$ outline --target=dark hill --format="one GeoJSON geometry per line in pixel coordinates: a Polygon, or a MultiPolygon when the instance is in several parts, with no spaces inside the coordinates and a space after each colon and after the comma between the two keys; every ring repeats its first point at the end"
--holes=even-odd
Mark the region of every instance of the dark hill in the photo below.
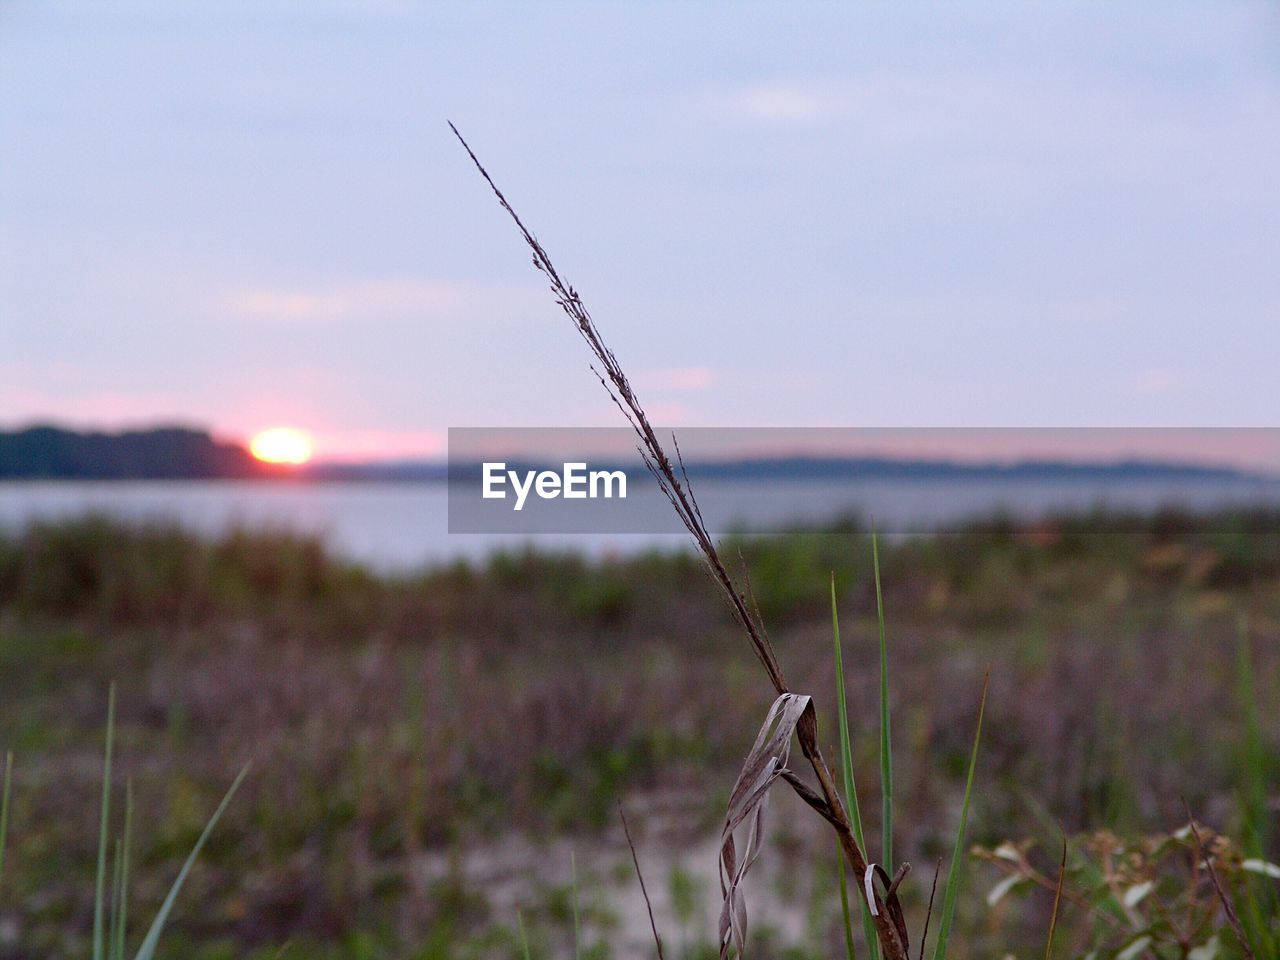
{"type": "Polygon", "coordinates": [[[216,441],[207,431],[182,427],[169,427],[113,433],[74,431],[42,424],[13,432],[0,432],[0,479],[229,479],[269,477],[274,471],[257,461],[241,446],[216,441]]]}

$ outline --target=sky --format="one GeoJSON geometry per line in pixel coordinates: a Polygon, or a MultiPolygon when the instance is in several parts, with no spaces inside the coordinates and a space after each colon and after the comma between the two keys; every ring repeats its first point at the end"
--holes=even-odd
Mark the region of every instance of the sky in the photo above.
{"type": "Polygon", "coordinates": [[[449,426],[617,426],[617,413],[587,368],[587,354],[445,124],[455,122],[592,311],[655,421],[677,426],[1266,426],[1280,424],[1280,268],[1280,9],[1265,3],[892,4],[611,3],[66,3],[0,0],[0,427],[47,421],[108,429],[176,422],[205,426],[232,440],[278,424],[310,429],[325,458],[401,458],[439,453],[449,426]]]}

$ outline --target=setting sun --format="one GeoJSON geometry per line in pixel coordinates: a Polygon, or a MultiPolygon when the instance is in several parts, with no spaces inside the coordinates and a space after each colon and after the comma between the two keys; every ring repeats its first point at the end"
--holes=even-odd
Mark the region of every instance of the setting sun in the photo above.
{"type": "Polygon", "coordinates": [[[313,447],[310,436],[305,432],[294,428],[276,427],[259,432],[251,439],[250,450],[254,458],[267,463],[296,465],[305,463],[312,457],[313,447]]]}

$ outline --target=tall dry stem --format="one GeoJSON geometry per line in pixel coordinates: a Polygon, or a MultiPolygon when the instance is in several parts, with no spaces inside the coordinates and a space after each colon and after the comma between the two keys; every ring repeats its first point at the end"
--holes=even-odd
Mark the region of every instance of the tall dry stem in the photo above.
{"type": "MultiPolygon", "coordinates": [[[[556,301],[575,326],[597,360],[590,367],[635,432],[643,462],[693,538],[710,573],[723,594],[779,698],[791,693],[763,623],[722,561],[706,526],[688,481],[674,435],[675,462],[666,453],[615,355],[606,345],[576,290],[562,278],[545,250],[519,216],[455,126],[448,124],[504,210],[511,216],[532,253],[533,264],[547,279],[556,301]]],[[[794,777],[784,777],[832,826],[856,878],[883,876],[884,870],[868,870],[868,860],[857,842],[831,769],[818,747],[815,710],[806,709],[796,725],[796,738],[818,781],[817,795],[794,777]]],[[[907,939],[895,888],[884,875],[884,895],[872,881],[866,883],[878,940],[886,960],[908,960],[907,939]]]]}

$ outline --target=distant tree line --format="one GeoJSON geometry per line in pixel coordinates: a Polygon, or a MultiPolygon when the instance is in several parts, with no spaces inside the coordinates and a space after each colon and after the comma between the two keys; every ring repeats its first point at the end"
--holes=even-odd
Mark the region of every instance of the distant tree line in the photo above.
{"type": "Polygon", "coordinates": [[[0,432],[0,479],[233,479],[271,476],[281,472],[255,460],[241,445],[217,441],[205,430],[180,427],[170,427],[114,433],[74,431],[43,424],[11,432],[0,432]]]}
{"type": "MultiPolygon", "coordinates": [[[[176,426],[114,433],[74,431],[46,424],[9,432],[0,431],[0,479],[247,479],[285,477],[325,481],[480,482],[481,462],[404,461],[360,463],[314,463],[296,467],[263,464],[238,444],[217,441],[206,430],[176,426]]],[[[688,474],[695,478],[734,480],[939,480],[1220,480],[1265,479],[1274,484],[1276,477],[1227,467],[1150,459],[1081,462],[1034,460],[1010,463],[970,463],[942,460],[897,459],[871,456],[797,457],[688,462],[688,474]]],[[[621,470],[637,478],[645,478],[644,470],[633,463],[601,461],[592,465],[598,469],[621,470]]],[[[508,468],[555,468],[560,466],[518,459],[507,462],[508,468]]]]}

